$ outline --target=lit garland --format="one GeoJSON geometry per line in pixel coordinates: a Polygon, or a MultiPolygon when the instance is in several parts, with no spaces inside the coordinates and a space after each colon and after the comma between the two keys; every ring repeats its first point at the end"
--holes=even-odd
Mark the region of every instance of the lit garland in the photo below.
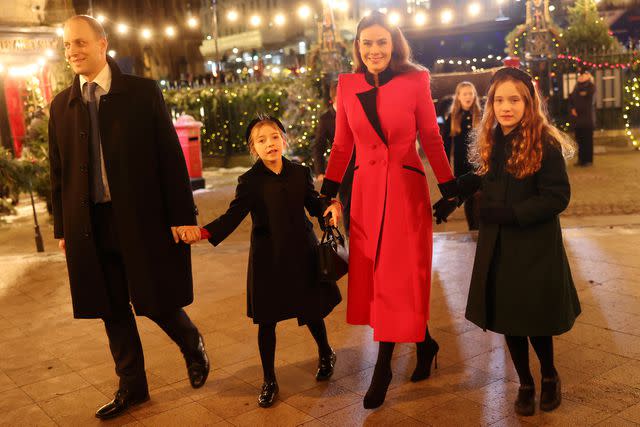
{"type": "Polygon", "coordinates": [[[638,139],[637,139],[632,130],[631,123],[631,117],[633,110],[640,112],[640,80],[637,75],[628,80],[625,86],[625,92],[629,98],[627,105],[624,106],[623,117],[625,120],[625,133],[635,148],[640,148],[638,139]]]}
{"type": "Polygon", "coordinates": [[[632,58],[628,62],[618,63],[612,63],[606,62],[600,63],[596,63],[584,60],[579,57],[570,55],[563,55],[561,54],[557,56],[560,59],[564,59],[572,61],[579,65],[583,65],[587,66],[591,68],[606,69],[617,69],[615,68],[624,69],[630,68],[635,65],[640,64],[640,58],[636,58],[637,53],[635,51],[632,58]]]}

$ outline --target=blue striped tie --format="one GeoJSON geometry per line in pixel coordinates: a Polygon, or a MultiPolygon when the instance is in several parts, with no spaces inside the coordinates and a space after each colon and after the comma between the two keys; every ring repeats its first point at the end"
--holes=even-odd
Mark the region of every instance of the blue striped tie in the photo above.
{"type": "Polygon", "coordinates": [[[102,176],[102,165],[100,143],[100,137],[98,111],[95,93],[98,86],[95,82],[87,82],[89,97],[88,107],[89,111],[91,126],[90,138],[91,178],[91,195],[93,203],[99,203],[104,201],[106,197],[106,191],[102,176]]]}

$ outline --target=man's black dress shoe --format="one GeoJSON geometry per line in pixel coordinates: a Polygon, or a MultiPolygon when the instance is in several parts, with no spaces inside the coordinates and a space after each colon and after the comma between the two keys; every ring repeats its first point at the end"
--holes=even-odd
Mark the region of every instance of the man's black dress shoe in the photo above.
{"type": "Polygon", "coordinates": [[[263,383],[260,395],[258,397],[258,404],[260,407],[267,408],[272,406],[277,396],[279,391],[279,387],[276,381],[271,381],[269,382],[265,382],[263,383]]]}
{"type": "Polygon", "coordinates": [[[147,389],[139,391],[124,389],[119,389],[115,394],[114,399],[110,402],[98,409],[94,416],[100,419],[110,419],[118,416],[125,412],[129,408],[138,404],[140,404],[149,400],[149,394],[147,389]]]}
{"type": "Polygon", "coordinates": [[[202,336],[199,335],[197,348],[195,352],[188,355],[185,354],[185,359],[188,371],[189,380],[192,387],[195,388],[200,388],[205,384],[210,370],[210,364],[204,345],[202,336]]]}
{"type": "Polygon", "coordinates": [[[316,381],[323,381],[327,380],[332,376],[334,372],[334,368],[336,361],[336,354],[332,348],[330,354],[319,357],[318,365],[318,369],[316,375],[316,381]]]}

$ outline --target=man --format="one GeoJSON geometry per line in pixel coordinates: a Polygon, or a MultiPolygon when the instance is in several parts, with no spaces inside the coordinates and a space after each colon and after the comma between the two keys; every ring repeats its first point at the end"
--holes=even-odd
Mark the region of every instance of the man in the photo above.
{"type": "Polygon", "coordinates": [[[149,399],[142,348],[131,305],[137,314],[150,317],[177,343],[185,358],[191,385],[195,388],[203,385],[209,373],[209,362],[201,336],[182,308],[193,301],[193,293],[189,246],[178,242],[177,226],[186,225],[185,234],[197,233],[196,212],[184,160],[174,128],[157,84],[151,80],[122,74],[113,60],[106,56],[108,42],[101,24],[91,17],[81,15],[70,18],[65,24],[63,38],[66,58],[76,75],[73,84],[55,97],[50,110],[49,135],[54,233],[66,255],[75,318],[101,318],[104,322],[120,385],[114,399],[96,411],[96,417],[104,419],[120,415],[131,406],[149,399]]]}
{"type": "Polygon", "coordinates": [[[593,136],[595,125],[595,92],[596,88],[591,73],[587,70],[581,70],[578,75],[577,82],[572,92],[569,96],[569,106],[575,133],[575,138],[578,145],[578,161],[575,166],[585,167],[593,165],[593,136]]]}
{"type": "MultiPolygon", "coordinates": [[[[320,116],[316,130],[315,143],[313,147],[313,151],[314,169],[317,181],[323,181],[326,167],[326,159],[334,140],[337,102],[337,81],[332,81],[330,85],[329,92],[331,100],[331,106],[320,116]]],[[[342,181],[339,191],[340,200],[343,205],[343,222],[347,237],[349,236],[351,193],[354,173],[355,157],[355,148],[342,181]]]]}

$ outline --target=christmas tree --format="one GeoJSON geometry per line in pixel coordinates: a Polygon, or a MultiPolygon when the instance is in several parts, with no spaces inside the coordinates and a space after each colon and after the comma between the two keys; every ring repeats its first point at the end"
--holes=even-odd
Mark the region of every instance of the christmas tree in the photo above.
{"type": "Polygon", "coordinates": [[[599,50],[614,52],[619,52],[621,48],[620,44],[616,38],[612,36],[607,25],[601,17],[598,12],[595,0],[577,0],[574,5],[568,7],[568,21],[569,25],[567,29],[564,33],[564,41],[569,52],[573,54],[583,54],[599,50]]]}

